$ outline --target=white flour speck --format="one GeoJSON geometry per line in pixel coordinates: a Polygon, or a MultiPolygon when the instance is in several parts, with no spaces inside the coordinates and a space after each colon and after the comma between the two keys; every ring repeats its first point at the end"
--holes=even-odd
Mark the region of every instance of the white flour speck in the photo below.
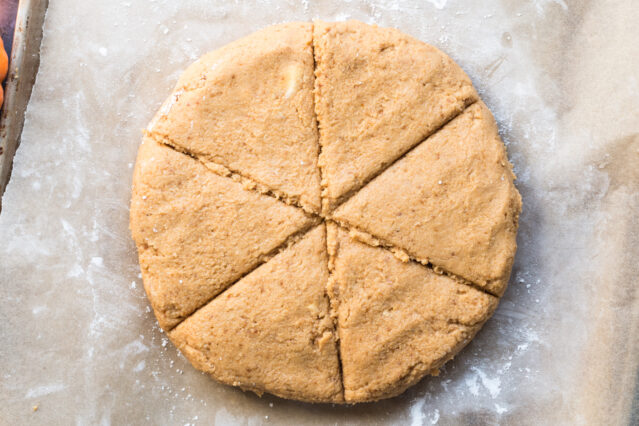
{"type": "Polygon", "coordinates": [[[466,378],[466,380],[465,381],[469,391],[472,395],[477,396],[479,395],[479,389],[476,375],[471,376],[473,377],[466,378]]]}
{"type": "Polygon", "coordinates": [[[350,19],[351,17],[349,14],[345,13],[340,13],[336,15],[335,15],[333,19],[335,21],[346,21],[350,19]]]}
{"type": "Polygon", "coordinates": [[[49,384],[36,387],[29,389],[25,395],[25,398],[35,398],[47,395],[64,390],[67,387],[61,383],[52,383],[54,384],[49,384]]]}
{"type": "Polygon", "coordinates": [[[492,398],[496,398],[499,394],[501,390],[501,380],[497,377],[493,378],[489,378],[483,371],[476,367],[471,367],[471,370],[477,373],[477,374],[481,380],[482,385],[488,390],[492,398]]]}
{"type": "Polygon", "coordinates": [[[430,3],[437,9],[441,10],[445,7],[448,0],[426,0],[430,3]]]}
{"type": "Polygon", "coordinates": [[[420,398],[415,401],[411,407],[410,410],[411,426],[420,426],[424,424],[425,416],[422,410],[424,406],[425,402],[425,398],[420,398]]]}
{"type": "Polygon", "coordinates": [[[46,310],[48,308],[45,306],[36,306],[32,309],[32,313],[35,315],[39,314],[41,312],[46,310]]]}
{"type": "Polygon", "coordinates": [[[430,417],[430,421],[432,425],[434,425],[438,423],[440,416],[439,410],[437,409],[435,409],[432,413],[430,417]]]}
{"type": "Polygon", "coordinates": [[[498,404],[494,404],[495,410],[498,414],[502,414],[508,411],[507,410],[505,407],[502,407],[498,404]]]}
{"type": "Polygon", "coordinates": [[[141,360],[134,368],[133,371],[135,372],[139,372],[143,370],[144,370],[145,366],[145,360],[141,360]]]}

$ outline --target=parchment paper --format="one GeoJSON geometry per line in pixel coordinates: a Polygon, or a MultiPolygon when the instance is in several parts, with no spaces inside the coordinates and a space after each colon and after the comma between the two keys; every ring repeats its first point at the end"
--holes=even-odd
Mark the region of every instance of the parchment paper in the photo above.
{"type": "Polygon", "coordinates": [[[0,217],[0,424],[414,424],[626,424],[639,422],[635,392],[639,351],[639,306],[637,288],[639,248],[639,9],[633,0],[612,2],[566,1],[389,1],[307,2],[119,1],[51,0],[41,52],[41,64],[0,217]],[[169,93],[182,69],[202,54],[269,24],[315,18],[330,20],[357,19],[399,29],[445,50],[468,72],[497,119],[515,169],[524,202],[517,257],[510,286],[496,314],[474,341],[435,378],[427,378],[397,399],[351,407],[300,404],[266,396],[261,398],[218,384],[192,369],[158,329],[142,289],[135,249],[127,226],[132,168],[142,130],[169,93]]]}

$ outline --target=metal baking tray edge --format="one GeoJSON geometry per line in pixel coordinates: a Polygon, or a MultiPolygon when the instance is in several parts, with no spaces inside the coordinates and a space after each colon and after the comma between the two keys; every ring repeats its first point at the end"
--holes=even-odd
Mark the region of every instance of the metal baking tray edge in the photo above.
{"type": "Polygon", "coordinates": [[[20,0],[17,12],[11,56],[5,89],[4,103],[0,117],[0,211],[2,207],[2,197],[10,177],[14,155],[19,144],[24,122],[25,113],[39,65],[39,54],[42,37],[43,25],[48,4],[48,0],[20,0]]]}

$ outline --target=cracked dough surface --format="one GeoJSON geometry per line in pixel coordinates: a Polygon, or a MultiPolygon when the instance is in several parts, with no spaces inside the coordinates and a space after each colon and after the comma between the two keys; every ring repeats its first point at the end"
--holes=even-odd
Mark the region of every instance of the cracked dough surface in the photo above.
{"type": "Polygon", "coordinates": [[[145,289],[161,327],[193,365],[222,382],[251,391],[311,402],[361,402],[393,397],[440,367],[468,343],[494,311],[506,287],[516,248],[515,237],[522,202],[513,183],[514,177],[491,113],[479,99],[466,74],[441,51],[397,31],[351,21],[338,23],[288,23],[267,28],[202,57],[185,71],[172,93],[148,127],[139,151],[134,175],[130,225],[139,254],[145,289]]]}

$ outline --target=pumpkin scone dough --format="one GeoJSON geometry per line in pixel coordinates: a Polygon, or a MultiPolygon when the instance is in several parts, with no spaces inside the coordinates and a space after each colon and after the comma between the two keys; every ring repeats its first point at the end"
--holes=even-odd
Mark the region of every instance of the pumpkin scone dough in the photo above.
{"type": "Polygon", "coordinates": [[[507,285],[516,249],[516,234],[521,203],[521,198],[513,183],[514,176],[495,122],[488,108],[479,100],[371,182],[334,213],[336,219],[354,226],[406,251],[410,256],[444,269],[482,287],[493,294],[501,296],[507,285]]]}
{"type": "Polygon", "coordinates": [[[283,397],[313,402],[342,402],[343,398],[335,336],[326,291],[328,277],[325,226],[321,224],[305,235],[301,240],[249,274],[233,286],[179,325],[168,335],[195,367],[225,383],[251,390],[259,394],[266,392],[283,397]]]}
{"type": "Polygon", "coordinates": [[[329,223],[329,249],[332,257],[330,293],[337,302],[338,323],[345,396],[345,402],[372,401],[397,395],[429,373],[436,374],[438,369],[468,343],[483,324],[492,314],[498,303],[498,298],[459,283],[445,275],[439,275],[417,262],[402,262],[387,250],[362,243],[351,238],[346,230],[329,223]]]}
{"type": "Polygon", "coordinates": [[[146,137],[139,149],[135,170],[131,209],[131,230],[137,245],[145,289],[162,329],[170,329],[247,272],[263,261],[292,235],[311,227],[314,221],[301,210],[287,205],[271,197],[245,190],[240,183],[213,173],[197,161],[160,144],[146,137]]]}
{"type": "Polygon", "coordinates": [[[315,22],[314,34],[316,110],[320,127],[321,157],[324,209],[329,212],[342,198],[360,187],[373,176],[460,112],[467,106],[478,99],[470,80],[454,61],[436,48],[406,35],[395,29],[370,26],[357,21],[335,23],[315,22]]]}
{"type": "Polygon", "coordinates": [[[204,56],[188,68],[180,79],[173,93],[161,108],[148,128],[153,137],[199,157],[205,158],[251,179],[292,202],[302,204],[308,211],[318,211],[320,204],[319,170],[317,166],[318,152],[318,135],[313,106],[313,78],[312,23],[290,23],[271,27],[248,36],[204,56]]]}
{"type": "Polygon", "coordinates": [[[205,55],[184,72],[172,93],[147,128],[136,162],[131,207],[131,229],[138,251],[145,289],[161,328],[196,368],[227,384],[256,392],[309,402],[356,403],[392,397],[438,369],[470,341],[494,311],[507,285],[513,261],[521,199],[494,119],[459,66],[436,48],[394,30],[351,21],[336,23],[288,23],[267,28],[205,55]]]}

